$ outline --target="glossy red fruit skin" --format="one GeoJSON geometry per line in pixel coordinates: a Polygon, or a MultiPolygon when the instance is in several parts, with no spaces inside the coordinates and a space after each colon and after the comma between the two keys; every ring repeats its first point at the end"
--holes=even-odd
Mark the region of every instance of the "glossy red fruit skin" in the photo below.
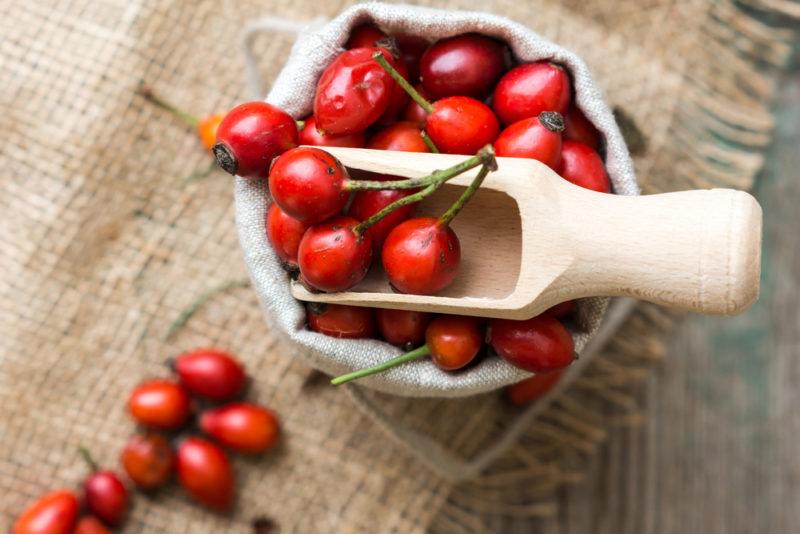
{"type": "Polygon", "coordinates": [[[240,453],[252,454],[261,453],[274,446],[279,438],[279,423],[275,414],[269,409],[250,403],[233,403],[204,412],[200,419],[200,428],[223,446],[240,453]]]}
{"type": "Polygon", "coordinates": [[[498,355],[516,367],[535,373],[543,373],[567,367],[574,361],[574,346],[572,336],[558,320],[548,315],[544,314],[527,320],[520,321],[493,319],[490,323],[487,339],[498,355]]]}
{"type": "Polygon", "coordinates": [[[240,176],[253,179],[267,177],[272,160],[284,152],[296,146],[298,142],[298,134],[295,119],[280,109],[264,102],[255,101],[242,104],[232,109],[225,117],[219,126],[216,135],[217,143],[214,148],[215,154],[220,162],[219,150],[226,151],[235,159],[235,168],[221,165],[227,171],[240,176]]]}
{"type": "Polygon", "coordinates": [[[570,314],[575,308],[576,304],[576,300],[569,300],[555,305],[548,309],[544,313],[558,319],[562,318],[570,314]]]}
{"type": "Polygon", "coordinates": [[[157,379],[144,382],[135,387],[129,396],[128,403],[129,412],[136,421],[146,426],[166,430],[174,430],[180,428],[188,419],[190,412],[190,400],[186,390],[183,386],[170,380],[157,379]]]}
{"type": "Polygon", "coordinates": [[[328,336],[345,339],[374,338],[376,331],[374,313],[372,308],[333,304],[308,304],[306,308],[308,325],[311,330],[328,336]]]}
{"type": "Polygon", "coordinates": [[[434,103],[434,111],[427,117],[425,130],[436,146],[442,153],[472,155],[485,145],[493,143],[497,137],[500,130],[498,121],[491,109],[483,103],[472,98],[459,96],[445,98],[434,103]]]}
{"type": "MultiPolygon", "coordinates": [[[[416,190],[371,190],[358,192],[354,197],[347,214],[359,221],[363,221],[394,202],[412,194],[416,190]]],[[[366,234],[371,238],[374,257],[379,257],[381,253],[383,244],[389,233],[398,225],[412,216],[416,207],[413,203],[396,209],[366,230],[366,234]]]]}
{"type": "Polygon", "coordinates": [[[599,132],[577,106],[573,105],[564,116],[565,128],[563,135],[564,140],[576,141],[586,144],[598,152],[601,145],[601,137],[599,132]]]}
{"type": "Polygon", "coordinates": [[[377,309],[375,313],[379,332],[388,343],[405,348],[412,348],[420,345],[424,342],[426,329],[433,318],[431,313],[407,310],[377,309]]]}
{"type": "Polygon", "coordinates": [[[110,526],[118,526],[127,514],[129,498],[128,491],[118,476],[110,470],[101,470],[90,475],[84,483],[84,499],[90,512],[110,526]]]}
{"type": "Polygon", "coordinates": [[[578,186],[598,192],[607,193],[611,192],[611,184],[602,159],[597,152],[587,145],[574,141],[564,141],[562,145],[560,165],[558,171],[562,177],[578,186]]]}
{"type": "Polygon", "coordinates": [[[11,534],[71,534],[76,521],[79,507],[77,498],[71,491],[59,490],[47,494],[24,510],[14,524],[11,534]]]}
{"type": "Polygon", "coordinates": [[[521,120],[536,117],[542,112],[553,111],[565,114],[569,106],[571,98],[571,84],[569,76],[565,69],[557,65],[547,62],[537,62],[517,66],[504,75],[496,85],[493,100],[493,107],[500,121],[506,125],[512,124],[521,120]]]}
{"type": "Polygon", "coordinates": [[[312,147],[299,147],[285,153],[275,160],[269,175],[269,189],[274,201],[287,215],[309,225],[316,224],[340,213],[346,204],[349,194],[344,188],[349,176],[344,166],[333,156],[321,149],[312,147]]]}
{"type": "Polygon", "coordinates": [[[101,521],[93,516],[89,515],[80,518],[72,534],[111,534],[111,531],[106,527],[105,527],[101,521]]]}
{"type": "Polygon", "coordinates": [[[311,227],[305,233],[298,250],[298,261],[302,278],[310,286],[320,291],[335,292],[347,290],[360,282],[368,271],[372,257],[372,243],[369,235],[357,236],[353,230],[359,222],[351,217],[340,216],[311,227]]]}
{"type": "MultiPolygon", "coordinates": [[[[387,108],[396,83],[391,77],[371,56],[380,48],[355,48],[342,53],[325,69],[317,85],[314,103],[314,116],[317,122],[317,128],[325,134],[342,134],[362,131],[378,120],[387,108]]],[[[381,49],[388,62],[394,66],[394,60],[389,53],[381,49]]]]}
{"type": "Polygon", "coordinates": [[[422,137],[420,130],[414,123],[408,122],[398,122],[377,132],[370,140],[367,147],[371,149],[401,151],[408,152],[430,152],[422,137]]]}
{"type": "Polygon", "coordinates": [[[453,371],[462,368],[470,363],[478,354],[482,345],[482,337],[479,318],[450,315],[442,315],[432,320],[426,331],[426,343],[430,350],[433,362],[440,368],[447,371],[453,371]]]}
{"type": "Polygon", "coordinates": [[[175,361],[175,370],[184,386],[193,394],[215,401],[223,401],[232,399],[241,393],[246,383],[246,376],[244,368],[238,360],[228,352],[213,348],[199,348],[180,354],[175,361]]]}
{"type": "Polygon", "coordinates": [[[373,24],[362,24],[352,30],[349,38],[345,46],[346,49],[361,48],[375,47],[377,41],[387,38],[387,35],[373,24]]]}
{"type": "Polygon", "coordinates": [[[229,460],[222,449],[210,441],[197,437],[188,437],[180,444],[177,451],[177,472],[179,484],[196,500],[211,509],[222,511],[229,509],[233,502],[234,496],[234,474],[229,460]]]}
{"type": "Polygon", "coordinates": [[[505,390],[505,396],[510,403],[516,406],[524,406],[540,398],[554,387],[563,374],[563,370],[558,370],[545,373],[540,373],[509,386],[505,390]]]}
{"type": "Polygon", "coordinates": [[[297,253],[300,241],[304,233],[308,229],[309,225],[291,217],[281,210],[277,204],[273,202],[268,210],[266,220],[266,229],[268,238],[277,256],[287,265],[291,267],[297,267],[297,253]]]}
{"type": "MultiPolygon", "coordinates": [[[[377,122],[380,125],[388,125],[394,123],[402,113],[410,100],[408,93],[398,84],[394,81],[386,109],[377,122]]],[[[395,61],[394,66],[398,73],[404,78],[408,80],[408,69],[402,61],[395,61]]]]}
{"type": "MultiPolygon", "coordinates": [[[[410,100],[405,109],[403,116],[404,121],[414,124],[419,128],[426,128],[427,120],[428,115],[423,108],[418,105],[415,101],[410,100]]],[[[423,98],[427,99],[429,98],[421,84],[417,84],[414,86],[423,98]]]]}
{"type": "Polygon", "coordinates": [[[145,490],[154,490],[166,484],[171,477],[175,466],[175,455],[170,444],[163,436],[156,434],[138,434],[131,437],[126,444],[120,456],[120,462],[128,477],[139,488],[145,490]]]}
{"type": "Polygon", "coordinates": [[[335,147],[364,148],[366,140],[366,135],[364,131],[338,135],[330,134],[324,135],[317,130],[316,121],[312,115],[304,121],[304,125],[299,134],[299,144],[306,145],[326,147],[335,147]]]}
{"type": "Polygon", "coordinates": [[[408,79],[413,82],[419,78],[421,58],[430,45],[429,41],[421,37],[406,35],[399,35],[395,37],[400,53],[400,57],[408,71],[408,79]]]}
{"type": "Polygon", "coordinates": [[[395,227],[386,238],[382,251],[382,258],[384,269],[390,282],[395,289],[403,293],[427,295],[435,294],[448,286],[456,276],[460,262],[460,243],[454,231],[448,226],[443,226],[437,218],[417,217],[408,220],[395,227]]]}
{"type": "Polygon", "coordinates": [[[495,154],[499,157],[531,158],[540,161],[556,171],[561,161],[562,140],[559,132],[550,130],[541,123],[538,117],[534,117],[516,122],[501,132],[494,143],[495,154]]]}
{"type": "Polygon", "coordinates": [[[467,96],[480,99],[485,98],[505,69],[505,48],[503,44],[491,38],[475,34],[464,34],[438,41],[428,48],[421,58],[420,71],[422,84],[431,98],[438,99],[450,96],[467,96]]]}

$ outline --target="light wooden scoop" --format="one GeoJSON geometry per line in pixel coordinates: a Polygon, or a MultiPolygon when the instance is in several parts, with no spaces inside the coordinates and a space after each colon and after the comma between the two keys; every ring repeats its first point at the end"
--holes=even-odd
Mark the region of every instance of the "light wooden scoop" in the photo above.
{"type": "MultiPolygon", "coordinates": [[[[454,283],[434,297],[393,293],[378,262],[364,281],[345,293],[312,293],[294,282],[291,293],[300,300],[514,319],[527,319],[564,300],[590,296],[628,296],[676,308],[703,313],[732,315],[743,311],[756,300],[759,292],[762,211],[756,200],[746,192],[727,189],[696,190],[643,196],[622,196],[592,192],[568,183],[545,165],[530,159],[497,158],[499,170],[489,174],[477,194],[451,224],[461,241],[462,263],[454,283]]],[[[325,147],[349,168],[405,177],[421,177],[464,160],[465,156],[395,152],[325,147]]],[[[475,169],[456,177],[420,204],[419,214],[440,216],[479,171],[475,169]]]]}

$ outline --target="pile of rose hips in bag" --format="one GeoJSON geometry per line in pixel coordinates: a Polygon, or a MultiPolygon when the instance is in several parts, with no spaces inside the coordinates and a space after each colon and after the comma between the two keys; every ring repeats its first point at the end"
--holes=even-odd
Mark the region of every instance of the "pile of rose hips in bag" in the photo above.
{"type": "MultiPolygon", "coordinates": [[[[222,169],[249,179],[267,179],[273,202],[268,211],[265,230],[276,253],[292,275],[312,291],[336,292],[347,290],[362,281],[374,259],[380,261],[392,287],[399,292],[428,295],[442,291],[456,276],[461,254],[458,238],[448,224],[495,165],[494,156],[534,159],[544,163],[573,184],[607,194],[612,188],[600,153],[602,137],[575,104],[570,75],[562,66],[546,61],[513,65],[507,45],[484,35],[463,34],[430,43],[421,38],[400,35],[391,37],[372,24],[354,29],[344,50],[325,68],[316,87],[313,115],[298,122],[280,109],[260,101],[235,107],[220,124],[214,153],[222,169]],[[416,180],[380,175],[353,180],[339,161],[324,150],[326,146],[421,152],[433,151],[466,156],[463,163],[416,180]],[[468,189],[440,218],[414,217],[414,205],[452,177],[478,165],[482,168],[468,189]]],[[[573,361],[573,340],[561,321],[574,307],[570,301],[526,321],[490,320],[457,316],[438,316],[412,311],[376,310],[337,305],[307,305],[309,329],[328,335],[349,338],[381,337],[390,343],[413,350],[393,360],[333,380],[339,384],[427,355],[443,370],[463,369],[482,352],[484,339],[492,351],[516,366],[540,374],[564,368],[573,361]]]]}
{"type": "MultiPolygon", "coordinates": [[[[128,411],[141,428],[125,445],[120,456],[120,463],[133,486],[144,492],[152,492],[167,485],[175,475],[181,487],[195,500],[213,510],[226,511],[232,506],[234,499],[234,474],[225,450],[246,454],[259,454],[275,446],[279,437],[279,425],[275,414],[267,408],[240,399],[245,389],[247,378],[241,363],[228,353],[217,349],[203,348],[181,354],[173,361],[177,379],[150,379],[136,386],[128,398],[128,411]],[[196,436],[190,425],[195,424],[208,438],[196,436]],[[200,414],[193,422],[195,412],[200,414]]],[[[101,534],[121,525],[128,514],[131,495],[122,477],[112,470],[98,468],[86,449],[80,449],[92,472],[83,482],[83,514],[78,496],[70,490],[53,491],[29,506],[16,521],[12,534],[101,534]]]]}

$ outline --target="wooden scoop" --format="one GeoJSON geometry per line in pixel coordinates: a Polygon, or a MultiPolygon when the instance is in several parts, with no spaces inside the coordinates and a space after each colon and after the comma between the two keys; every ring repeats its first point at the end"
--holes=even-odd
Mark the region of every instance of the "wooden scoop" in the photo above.
{"type": "MultiPolygon", "coordinates": [[[[497,158],[499,170],[489,174],[478,192],[451,225],[461,241],[462,263],[454,283],[439,294],[428,296],[393,293],[377,259],[370,275],[349,291],[337,293],[311,293],[298,283],[292,283],[292,293],[298,300],[515,319],[527,319],[564,300],[592,296],[628,296],[676,308],[703,313],[730,315],[740,313],[756,300],[759,290],[762,211],[756,200],[746,192],[727,189],[696,190],[643,196],[620,196],[589,191],[567,182],[545,165],[531,159],[497,158]]],[[[325,147],[349,168],[405,177],[421,177],[464,160],[465,156],[325,147]]],[[[440,216],[479,171],[474,169],[455,178],[419,205],[419,214],[440,216]]]]}

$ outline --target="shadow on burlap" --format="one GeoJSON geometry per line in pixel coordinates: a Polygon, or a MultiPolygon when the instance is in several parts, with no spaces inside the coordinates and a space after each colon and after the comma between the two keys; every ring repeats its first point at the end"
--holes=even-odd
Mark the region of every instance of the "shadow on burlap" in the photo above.
{"type": "MultiPolygon", "coordinates": [[[[248,532],[251,518],[271,516],[285,532],[416,531],[482,531],[490,517],[554,514],[553,494],[559,484],[579,479],[586,458],[604,440],[609,424],[637,422],[635,387],[663,355],[662,339],[673,318],[654,306],[642,305],[566,393],[546,409],[515,446],[481,478],[457,485],[436,475],[360,413],[344,393],[312,380],[306,367],[286,356],[290,350],[271,337],[252,291],[238,288],[214,297],[169,342],[164,340],[169,324],[205,290],[245,276],[234,225],[230,179],[218,173],[190,182],[184,177],[210,164],[191,132],[133,94],[140,79],[146,79],[165,95],[199,113],[225,109],[245,98],[240,34],[248,21],[266,14],[298,20],[333,16],[350,2],[175,2],[142,6],[121,1],[68,0],[63,2],[4,2],[0,42],[2,161],[0,258],[0,530],[29,502],[49,488],[78,485],[85,472],[76,448],[87,445],[102,464],[116,467],[118,451],[134,427],[123,410],[127,391],[142,378],[166,375],[163,360],[188,347],[213,344],[238,352],[256,379],[250,397],[279,411],[287,438],[279,450],[258,459],[235,459],[240,500],[232,517],[220,517],[191,504],[175,487],[150,498],[138,496],[126,532],[248,532]]],[[[621,106],[646,134],[648,150],[636,158],[637,174],[645,193],[711,186],[750,187],[773,126],[767,108],[773,89],[773,73],[787,59],[789,34],[750,17],[751,8],[789,12],[796,7],[780,0],[746,3],[667,2],[491,1],[478,6],[465,0],[432,3],[439,7],[479,8],[511,17],[584,56],[612,105],[621,106]]],[[[469,460],[482,450],[517,416],[493,394],[458,400],[404,400],[375,395],[376,402],[459,457],[469,460]]],[[[262,79],[273,80],[293,42],[288,34],[256,38],[262,79]]]]}

